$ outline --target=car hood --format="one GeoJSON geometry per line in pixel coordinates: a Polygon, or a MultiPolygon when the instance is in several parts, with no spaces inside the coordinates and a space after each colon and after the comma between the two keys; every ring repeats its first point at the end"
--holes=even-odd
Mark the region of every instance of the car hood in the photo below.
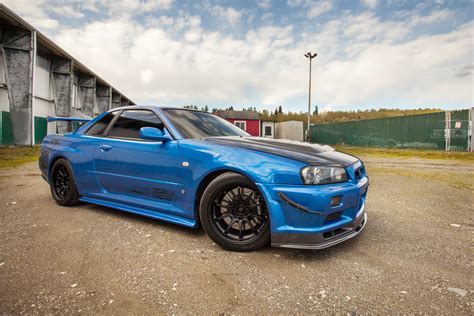
{"type": "Polygon", "coordinates": [[[204,141],[246,149],[275,155],[299,161],[312,165],[320,165],[346,167],[360,160],[355,157],[335,150],[331,147],[326,145],[321,145],[289,140],[261,138],[262,137],[235,137],[214,137],[204,138],[204,141]]]}

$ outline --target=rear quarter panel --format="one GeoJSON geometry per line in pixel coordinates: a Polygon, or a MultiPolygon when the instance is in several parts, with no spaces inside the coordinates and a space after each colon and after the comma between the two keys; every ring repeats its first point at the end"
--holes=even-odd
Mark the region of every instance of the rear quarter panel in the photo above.
{"type": "Polygon", "coordinates": [[[100,189],[94,173],[93,158],[95,145],[98,146],[96,138],[75,133],[61,135],[49,135],[44,138],[41,146],[40,167],[43,176],[49,183],[50,179],[50,173],[52,166],[58,158],[62,158],[67,159],[70,163],[72,167],[77,188],[80,194],[84,195],[90,192],[95,192],[100,189]]]}

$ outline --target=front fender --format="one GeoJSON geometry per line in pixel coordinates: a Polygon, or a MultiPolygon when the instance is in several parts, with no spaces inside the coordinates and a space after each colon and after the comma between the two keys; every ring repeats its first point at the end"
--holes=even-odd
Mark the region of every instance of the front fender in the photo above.
{"type": "Polygon", "coordinates": [[[231,171],[244,175],[250,179],[255,183],[263,183],[270,184],[274,183],[301,184],[301,179],[299,175],[299,171],[305,164],[282,157],[240,148],[231,148],[225,145],[217,144],[195,140],[179,140],[178,177],[182,182],[186,192],[182,192],[181,206],[189,211],[194,210],[195,206],[196,198],[199,193],[200,185],[212,174],[216,175],[225,171],[231,171]]]}
{"type": "Polygon", "coordinates": [[[182,168],[184,178],[189,177],[191,182],[198,182],[208,174],[220,170],[231,170],[245,175],[256,183],[268,183],[291,184],[295,185],[301,184],[300,169],[306,165],[304,163],[283,157],[241,148],[233,148],[228,146],[196,140],[179,140],[180,164],[184,163],[189,165],[182,168]]]}

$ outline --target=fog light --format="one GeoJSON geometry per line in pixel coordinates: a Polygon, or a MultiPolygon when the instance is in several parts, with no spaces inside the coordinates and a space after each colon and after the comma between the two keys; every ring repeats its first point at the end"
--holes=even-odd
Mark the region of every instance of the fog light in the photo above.
{"type": "Polygon", "coordinates": [[[331,198],[330,206],[332,207],[340,205],[341,201],[341,196],[335,196],[331,198]]]}

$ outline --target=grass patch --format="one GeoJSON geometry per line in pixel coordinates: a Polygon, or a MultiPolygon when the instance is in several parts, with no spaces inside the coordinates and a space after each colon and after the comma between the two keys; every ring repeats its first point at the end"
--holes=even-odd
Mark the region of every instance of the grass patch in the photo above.
{"type": "Polygon", "coordinates": [[[468,173],[464,174],[465,173],[453,172],[449,173],[445,172],[441,177],[436,170],[424,170],[408,169],[404,169],[393,167],[372,167],[366,166],[370,177],[370,173],[382,173],[405,177],[412,179],[424,179],[430,181],[442,182],[458,189],[463,189],[474,190],[474,181],[468,173]]]}
{"type": "Polygon", "coordinates": [[[9,168],[14,168],[23,164],[37,161],[39,156],[40,150],[40,146],[32,146],[34,147],[26,146],[19,146],[17,147],[0,147],[0,169],[9,168]]]}
{"type": "Polygon", "coordinates": [[[433,150],[420,150],[404,149],[382,148],[356,147],[352,147],[338,145],[334,146],[337,150],[351,154],[355,156],[375,157],[396,158],[419,158],[423,159],[446,160],[460,161],[474,163],[474,153],[470,152],[449,152],[433,150]]]}

